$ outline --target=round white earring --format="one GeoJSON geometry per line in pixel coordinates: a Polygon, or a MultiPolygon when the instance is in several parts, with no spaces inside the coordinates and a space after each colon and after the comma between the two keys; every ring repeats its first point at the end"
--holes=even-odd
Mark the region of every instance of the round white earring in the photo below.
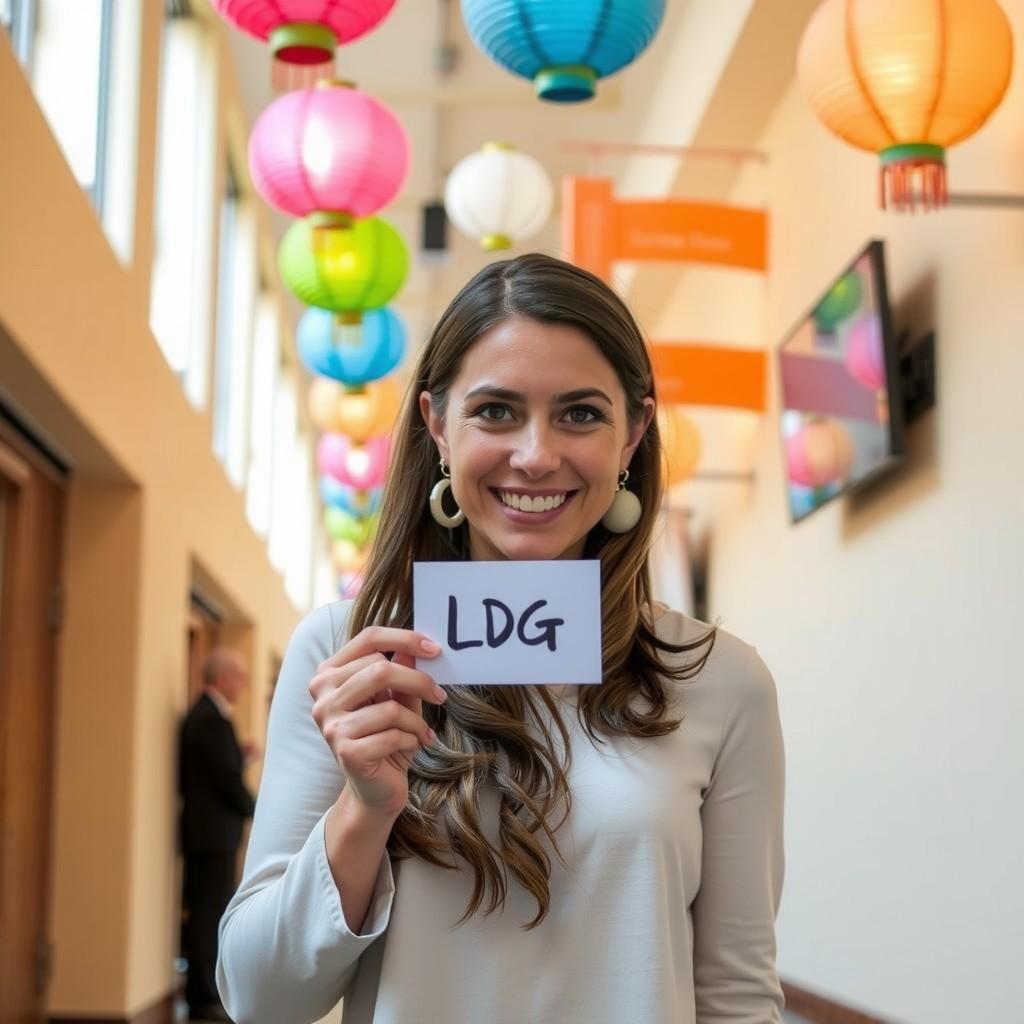
{"type": "Polygon", "coordinates": [[[625,488],[629,475],[629,470],[623,470],[620,475],[618,487],[611,504],[601,521],[605,528],[611,532],[619,534],[627,533],[635,527],[641,518],[642,507],[638,497],[635,493],[625,488]]]}
{"type": "Polygon", "coordinates": [[[442,526],[452,528],[459,526],[465,519],[465,514],[461,508],[457,508],[456,513],[452,515],[447,514],[443,507],[443,497],[451,488],[450,472],[446,466],[443,456],[440,461],[442,477],[434,486],[430,494],[429,503],[432,516],[437,523],[442,526]]]}

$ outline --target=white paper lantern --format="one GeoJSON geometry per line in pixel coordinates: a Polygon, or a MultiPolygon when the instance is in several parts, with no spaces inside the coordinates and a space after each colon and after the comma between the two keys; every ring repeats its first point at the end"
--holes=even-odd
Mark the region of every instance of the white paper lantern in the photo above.
{"type": "Polygon", "coordinates": [[[488,142],[458,163],[449,175],[445,190],[445,206],[448,217],[464,234],[479,240],[482,247],[488,250],[503,249],[536,233],[550,218],[553,202],[553,188],[545,170],[537,160],[505,143],[488,142]]]}

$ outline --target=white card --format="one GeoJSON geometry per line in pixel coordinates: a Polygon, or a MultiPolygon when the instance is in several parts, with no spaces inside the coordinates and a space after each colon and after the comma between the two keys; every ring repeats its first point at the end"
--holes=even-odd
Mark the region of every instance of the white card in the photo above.
{"type": "Polygon", "coordinates": [[[417,659],[417,667],[440,684],[599,684],[602,680],[602,654],[600,564],[597,560],[555,560],[547,561],[488,561],[416,562],[413,568],[414,628],[443,647],[438,657],[417,659]]]}

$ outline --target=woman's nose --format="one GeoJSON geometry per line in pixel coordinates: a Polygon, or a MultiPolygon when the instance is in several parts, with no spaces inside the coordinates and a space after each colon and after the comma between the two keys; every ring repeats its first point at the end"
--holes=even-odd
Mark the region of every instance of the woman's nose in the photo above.
{"type": "Polygon", "coordinates": [[[539,478],[555,471],[560,467],[561,459],[556,446],[556,441],[545,426],[529,427],[517,435],[515,447],[510,457],[510,467],[521,471],[532,478],[539,478]]]}

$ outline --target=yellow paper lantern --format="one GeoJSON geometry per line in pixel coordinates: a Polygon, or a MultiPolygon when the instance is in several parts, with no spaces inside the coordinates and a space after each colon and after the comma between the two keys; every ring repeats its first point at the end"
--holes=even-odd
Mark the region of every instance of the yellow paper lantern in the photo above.
{"type": "Polygon", "coordinates": [[[927,209],[947,202],[944,149],[972,135],[998,106],[1009,83],[1013,60],[1013,39],[1008,19],[996,0],[823,0],[807,26],[798,52],[798,74],[801,87],[814,111],[831,131],[854,146],[881,154],[880,199],[883,209],[890,201],[897,209],[913,208],[919,195],[927,209]]]}
{"type": "Polygon", "coordinates": [[[392,431],[398,415],[401,399],[401,395],[397,382],[392,378],[373,381],[357,389],[350,390],[330,378],[318,377],[312,383],[309,394],[309,413],[317,427],[324,432],[344,434],[355,443],[364,443],[371,437],[388,435],[392,431]]]}
{"type": "Polygon", "coordinates": [[[660,436],[662,441],[663,457],[663,469],[666,487],[671,487],[681,483],[691,476],[700,460],[701,450],[701,440],[698,428],[677,406],[660,406],[658,411],[660,436]]]}
{"type": "Polygon", "coordinates": [[[369,547],[361,548],[350,541],[341,539],[334,541],[331,546],[333,560],[336,569],[343,573],[360,573],[365,566],[369,556],[369,547]]]}

